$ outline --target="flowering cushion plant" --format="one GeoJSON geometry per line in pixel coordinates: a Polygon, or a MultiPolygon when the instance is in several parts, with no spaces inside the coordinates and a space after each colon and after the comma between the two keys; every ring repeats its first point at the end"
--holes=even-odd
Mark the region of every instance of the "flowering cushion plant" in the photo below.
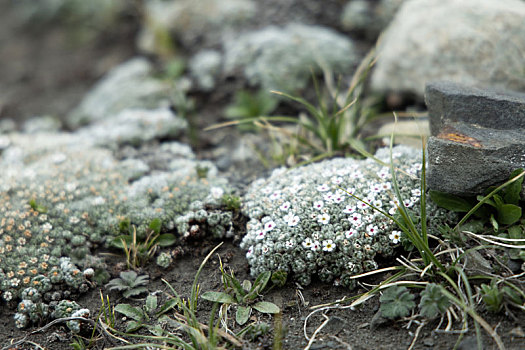
{"type": "MultiPolygon", "coordinates": [[[[385,164],[390,161],[390,149],[380,149],[375,156],[380,162],[372,159],[360,160],[349,158],[336,158],[290,170],[277,169],[268,180],[260,179],[253,183],[246,196],[242,210],[250,219],[247,225],[247,233],[240,246],[247,250],[246,256],[254,276],[266,271],[282,270],[293,273],[299,283],[307,286],[314,275],[326,282],[333,281],[352,288],[355,283],[351,276],[377,268],[376,255],[389,256],[394,253],[394,248],[400,243],[401,233],[391,220],[372,207],[393,215],[397,212],[399,202],[394,193],[390,168],[385,164]]],[[[404,146],[397,146],[391,151],[397,170],[396,175],[404,205],[411,210],[419,209],[421,160],[420,151],[404,146]]],[[[446,212],[430,204],[428,210],[435,222],[446,221],[446,212]]]]}

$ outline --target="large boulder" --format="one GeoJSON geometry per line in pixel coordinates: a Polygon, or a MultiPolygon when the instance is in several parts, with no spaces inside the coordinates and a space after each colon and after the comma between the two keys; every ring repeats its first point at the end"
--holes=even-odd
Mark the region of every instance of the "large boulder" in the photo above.
{"type": "Polygon", "coordinates": [[[426,82],[443,79],[470,85],[498,87],[517,90],[525,90],[525,74],[523,66],[523,59],[525,51],[525,2],[518,0],[414,0],[405,2],[386,31],[380,43],[378,61],[372,76],[372,86],[375,90],[386,91],[400,91],[413,93],[422,97],[426,82]]]}

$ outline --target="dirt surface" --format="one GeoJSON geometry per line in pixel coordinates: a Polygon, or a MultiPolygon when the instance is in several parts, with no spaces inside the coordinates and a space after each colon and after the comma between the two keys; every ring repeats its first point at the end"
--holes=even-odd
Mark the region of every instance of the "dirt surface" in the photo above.
{"type": "MultiPolygon", "coordinates": [[[[378,298],[374,298],[355,310],[339,308],[317,312],[308,318],[306,325],[306,333],[310,338],[315,331],[327,318],[331,320],[317,335],[310,349],[351,349],[356,350],[379,349],[408,349],[413,340],[418,326],[415,322],[407,329],[408,322],[387,323],[371,330],[371,324],[374,316],[379,307],[378,298]]],[[[303,349],[308,344],[303,331],[306,318],[312,313],[312,306],[330,303],[366,290],[362,288],[351,292],[343,288],[314,281],[310,286],[303,288],[288,282],[284,288],[275,288],[264,295],[264,300],[273,302],[282,308],[282,326],[284,330],[283,349],[303,349]]],[[[161,279],[165,279],[184,299],[189,296],[195,275],[205,255],[212,249],[216,243],[192,246],[189,252],[166,270],[161,269],[152,262],[141,272],[149,274],[152,282],[147,286],[150,292],[161,291],[158,295],[164,296],[172,293],[161,279]]],[[[0,333],[4,338],[0,344],[7,350],[10,342],[15,342],[26,336],[26,344],[11,349],[34,349],[36,344],[46,349],[70,349],[70,343],[75,340],[63,324],[50,327],[43,332],[32,334],[38,327],[22,331],[15,328],[12,318],[14,311],[3,309],[0,314],[0,333]]],[[[247,279],[254,280],[249,275],[244,257],[244,252],[230,242],[226,242],[208,262],[201,274],[199,281],[201,291],[221,291],[221,284],[218,255],[227,270],[232,269],[240,280],[247,279]]],[[[421,329],[413,349],[452,349],[457,340],[458,335],[433,332],[439,322],[434,321],[421,329]]],[[[507,349],[525,349],[525,339],[512,336],[512,330],[525,322],[525,317],[521,316],[516,322],[503,315],[483,315],[491,325],[496,326],[507,349]]],[[[97,287],[77,299],[78,303],[96,314],[101,306],[100,291],[109,296],[112,304],[129,303],[136,305],[144,305],[144,299],[124,300],[119,294],[97,287]]],[[[243,349],[272,349],[274,340],[272,331],[251,342],[244,342],[243,349]]],[[[123,344],[107,336],[98,336],[92,349],[104,349],[123,344]]],[[[212,304],[201,299],[199,303],[197,316],[201,322],[207,323],[212,304]]],[[[249,322],[264,321],[275,327],[274,318],[255,312],[249,322]]],[[[110,259],[109,267],[113,277],[118,276],[118,268],[121,258],[110,259]]],[[[473,325],[469,324],[471,328],[465,339],[464,350],[472,349],[473,325]]],[[[488,336],[483,333],[484,349],[498,349],[488,336]]],[[[122,318],[117,317],[117,328],[123,331],[125,323],[122,318]]],[[[238,331],[242,328],[234,326],[231,311],[229,327],[234,331],[238,331]]],[[[370,279],[361,281],[364,285],[378,281],[370,279]]],[[[92,334],[86,331],[82,335],[89,339],[92,334]]],[[[460,329],[460,323],[455,323],[455,329],[460,329]]],[[[147,332],[137,332],[146,336],[147,332]]]]}

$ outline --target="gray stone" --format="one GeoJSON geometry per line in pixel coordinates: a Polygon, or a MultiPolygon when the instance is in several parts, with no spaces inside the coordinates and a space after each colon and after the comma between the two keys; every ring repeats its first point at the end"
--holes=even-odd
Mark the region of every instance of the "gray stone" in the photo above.
{"type": "Polygon", "coordinates": [[[388,25],[393,18],[395,14],[400,7],[406,0],[383,0],[379,1],[359,0],[354,0],[348,2],[345,6],[341,18],[341,24],[344,29],[355,31],[364,32],[367,37],[372,38],[376,38],[388,25]]]}
{"type": "Polygon", "coordinates": [[[525,50],[525,2],[517,0],[413,0],[404,2],[383,36],[378,49],[378,58],[371,82],[373,89],[380,91],[400,91],[413,93],[422,97],[426,82],[442,79],[470,85],[490,86],[515,90],[525,90],[525,75],[523,61],[525,50]]]}
{"type": "MultiPolygon", "coordinates": [[[[438,135],[430,137],[428,143],[428,154],[429,166],[427,184],[431,189],[458,195],[474,195],[483,193],[490,186],[499,184],[507,180],[511,172],[519,168],[525,168],[525,128],[506,130],[493,129],[463,122],[451,122],[443,127],[438,135]]],[[[502,119],[501,124],[506,123],[502,119]]]]}
{"type": "Polygon", "coordinates": [[[440,81],[427,84],[425,92],[425,100],[428,107],[430,119],[430,126],[431,134],[435,136],[441,131],[444,123],[449,122],[462,122],[480,125],[487,128],[500,129],[506,129],[525,128],[525,94],[516,92],[505,91],[487,90],[464,86],[456,83],[440,81]]]}

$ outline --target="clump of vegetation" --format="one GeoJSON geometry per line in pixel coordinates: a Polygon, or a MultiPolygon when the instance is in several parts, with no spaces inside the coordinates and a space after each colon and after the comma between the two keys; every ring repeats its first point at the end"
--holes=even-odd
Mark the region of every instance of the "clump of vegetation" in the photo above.
{"type": "Polygon", "coordinates": [[[269,116],[276,108],[280,100],[263,89],[253,93],[241,90],[236,93],[234,98],[234,102],[225,109],[225,116],[229,119],[239,121],[239,129],[246,131],[258,129],[250,122],[249,124],[242,122],[247,120],[251,121],[255,118],[269,116]]]}
{"type": "Polygon", "coordinates": [[[259,275],[253,284],[249,281],[245,280],[241,283],[234,275],[233,271],[229,273],[225,273],[222,263],[220,267],[222,277],[224,292],[212,292],[214,291],[205,292],[202,296],[203,299],[222,304],[226,306],[226,308],[230,305],[236,305],[235,321],[240,325],[244,325],[248,320],[253,309],[263,313],[274,314],[281,312],[279,307],[271,302],[263,301],[257,301],[271,277],[271,273],[267,271],[259,275]]]}
{"type": "Polygon", "coordinates": [[[122,295],[126,298],[137,296],[143,293],[147,292],[147,286],[149,282],[149,275],[138,275],[135,271],[131,270],[132,271],[124,271],[119,274],[119,278],[112,279],[106,286],[111,290],[116,290],[122,293],[122,295]]]}

